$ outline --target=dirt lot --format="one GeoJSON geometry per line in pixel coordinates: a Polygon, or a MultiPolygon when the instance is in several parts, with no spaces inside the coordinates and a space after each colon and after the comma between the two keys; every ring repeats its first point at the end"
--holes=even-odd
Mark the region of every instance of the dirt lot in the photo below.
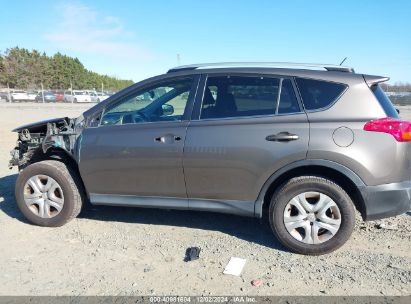
{"type": "MultiPolygon", "coordinates": [[[[28,224],[15,206],[13,191],[17,171],[8,169],[9,152],[15,143],[16,137],[10,130],[19,125],[47,118],[65,116],[76,116],[91,105],[60,104],[56,105],[16,104],[0,104],[0,295],[168,295],[172,294],[187,295],[296,295],[411,295],[411,212],[388,220],[364,223],[358,221],[353,235],[347,244],[335,253],[326,256],[310,257],[289,253],[272,237],[269,227],[254,219],[208,213],[127,208],[95,207],[87,209],[77,218],[62,228],[43,228],[28,224]],[[241,278],[221,274],[231,256],[248,259],[241,278]],[[199,260],[187,263],[183,261],[185,249],[190,246],[200,246],[202,250],[199,260]],[[257,278],[263,279],[263,286],[252,287],[250,281],[257,278]],[[385,228],[377,228],[380,223],[387,224],[385,228]]],[[[411,119],[411,110],[401,107],[402,115],[411,119]]]]}

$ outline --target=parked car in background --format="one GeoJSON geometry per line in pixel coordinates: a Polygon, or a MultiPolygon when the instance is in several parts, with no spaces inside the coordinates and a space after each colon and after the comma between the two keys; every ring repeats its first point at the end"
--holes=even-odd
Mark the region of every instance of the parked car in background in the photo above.
{"type": "Polygon", "coordinates": [[[91,98],[92,101],[95,102],[99,102],[103,101],[109,97],[110,96],[103,92],[95,92],[97,93],[92,93],[90,94],[91,98]]]}
{"type": "Polygon", "coordinates": [[[11,93],[11,98],[12,102],[17,102],[26,101],[28,100],[28,96],[27,92],[26,92],[22,90],[16,90],[11,93]]]}
{"type": "Polygon", "coordinates": [[[73,91],[69,90],[65,90],[67,91],[64,91],[64,102],[73,102],[74,96],[74,95],[73,91]]]}
{"type": "Polygon", "coordinates": [[[98,102],[99,102],[103,101],[111,96],[111,95],[108,94],[104,92],[99,92],[98,94],[97,92],[98,98],[98,102]]]}
{"type": "Polygon", "coordinates": [[[36,97],[35,100],[37,102],[43,102],[43,94],[44,96],[44,102],[56,102],[56,97],[53,92],[49,91],[45,91],[43,92],[39,92],[36,97]]]}
{"type": "Polygon", "coordinates": [[[35,101],[35,99],[38,93],[37,91],[28,91],[27,94],[27,100],[30,101],[35,101]]]}
{"type": "Polygon", "coordinates": [[[97,94],[95,93],[98,93],[94,90],[83,90],[83,91],[85,94],[90,96],[90,97],[91,102],[97,102],[96,98],[91,97],[93,96],[95,97],[97,94]]]}
{"type": "Polygon", "coordinates": [[[77,103],[84,102],[92,102],[91,97],[87,92],[79,90],[74,90],[72,91],[65,91],[64,94],[64,101],[67,102],[77,103]]]}
{"type": "Polygon", "coordinates": [[[53,91],[54,96],[55,95],[57,103],[58,102],[64,102],[65,100],[64,95],[64,91],[53,91]]]}
{"type": "Polygon", "coordinates": [[[87,94],[91,95],[90,96],[91,102],[98,102],[98,97],[96,92],[91,92],[87,94]]]}
{"type": "Polygon", "coordinates": [[[0,100],[4,100],[8,102],[9,100],[9,93],[5,91],[0,91],[0,100]]]}

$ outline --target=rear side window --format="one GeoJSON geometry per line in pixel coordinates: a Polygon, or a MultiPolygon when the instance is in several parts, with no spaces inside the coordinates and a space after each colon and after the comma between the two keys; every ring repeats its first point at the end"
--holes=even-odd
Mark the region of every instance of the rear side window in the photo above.
{"type": "Polygon", "coordinates": [[[239,117],[269,115],[292,113],[300,112],[300,108],[290,79],[258,77],[221,76],[217,77],[208,77],[201,110],[201,119],[239,117]]]}
{"type": "Polygon", "coordinates": [[[303,102],[304,106],[306,110],[315,110],[327,107],[329,106],[343,93],[347,86],[343,84],[336,83],[318,80],[300,78],[296,78],[296,82],[298,86],[303,102]]]}
{"type": "Polygon", "coordinates": [[[388,97],[379,85],[373,85],[371,88],[372,91],[388,117],[398,118],[399,116],[397,111],[388,97]]]}

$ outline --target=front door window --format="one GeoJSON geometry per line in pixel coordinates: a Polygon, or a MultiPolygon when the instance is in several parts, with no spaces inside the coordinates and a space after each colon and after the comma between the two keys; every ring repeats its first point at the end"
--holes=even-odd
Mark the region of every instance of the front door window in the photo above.
{"type": "Polygon", "coordinates": [[[144,89],[124,98],[125,99],[108,106],[101,121],[101,125],[115,125],[130,124],[148,122],[171,121],[181,121],[184,115],[190,92],[193,81],[191,77],[169,81],[144,89]]]}

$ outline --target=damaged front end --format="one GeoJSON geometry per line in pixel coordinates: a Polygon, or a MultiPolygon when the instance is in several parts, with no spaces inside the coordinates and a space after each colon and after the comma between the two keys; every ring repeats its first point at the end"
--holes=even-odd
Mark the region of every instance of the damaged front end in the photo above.
{"type": "Polygon", "coordinates": [[[66,118],[61,118],[49,120],[22,126],[12,130],[19,133],[16,147],[10,152],[12,157],[9,163],[9,167],[17,166],[20,170],[28,165],[44,158],[49,154],[59,158],[66,155],[74,159],[75,144],[78,137],[81,132],[82,126],[82,118],[73,119],[65,117],[66,118]]]}

